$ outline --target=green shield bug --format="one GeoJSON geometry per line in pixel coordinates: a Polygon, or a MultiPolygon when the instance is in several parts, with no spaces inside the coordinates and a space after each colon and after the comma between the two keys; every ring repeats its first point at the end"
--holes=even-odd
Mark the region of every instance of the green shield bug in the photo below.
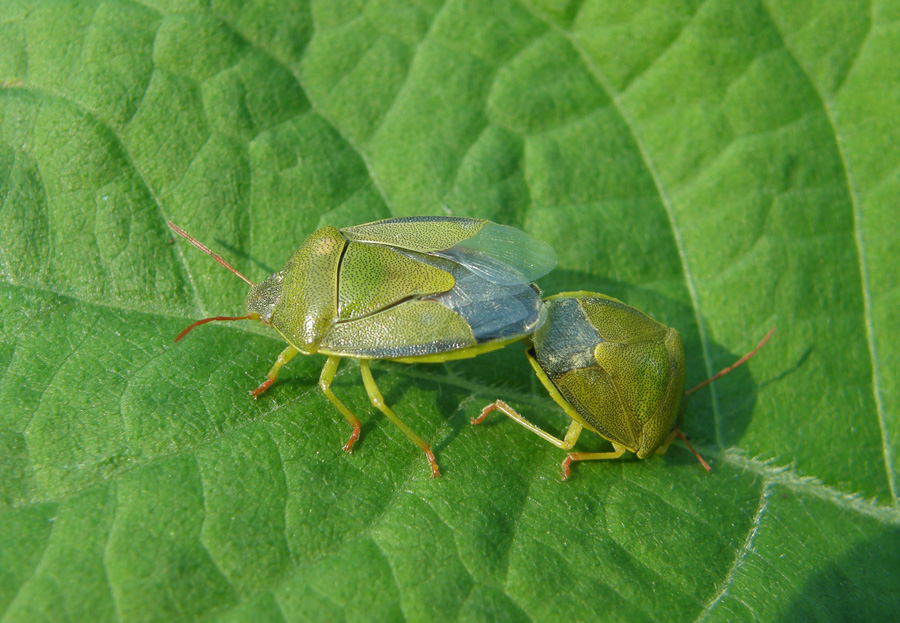
{"type": "Polygon", "coordinates": [[[605,295],[587,292],[568,292],[549,297],[543,302],[547,319],[529,339],[530,346],[526,354],[540,381],[572,420],[563,440],[551,435],[527,420],[501,400],[489,405],[471,423],[480,424],[489,413],[496,409],[564,451],[571,450],[583,429],[588,429],[613,443],[612,452],[570,452],[562,464],[564,479],[568,478],[572,461],[620,458],[627,449],[642,459],[654,454],[664,454],[675,436],[680,436],[707,470],[712,469],[693,449],[679,429],[683,398],[742,364],[759,350],[774,332],[774,327],[753,350],[734,364],[685,393],[685,365],[682,341],[679,333],[620,301],[605,295]]]}
{"type": "Polygon", "coordinates": [[[205,318],[190,325],[176,337],[176,343],[195,327],[216,320],[258,320],[276,330],[289,344],[278,356],[265,381],[251,393],[255,398],[276,380],[280,368],[298,354],[322,354],[328,356],[320,376],[318,387],[354,428],[343,449],[350,452],[360,433],[360,421],[330,389],[341,358],[357,358],[370,402],[405,433],[426,455],[434,478],[441,474],[429,444],[411,430],[385,403],[370,371],[370,359],[387,359],[406,363],[439,362],[470,357],[503,347],[534,332],[543,320],[540,290],[531,282],[553,269],[557,258],[551,246],[514,228],[479,219],[448,217],[410,217],[389,219],[342,229],[322,227],[309,236],[281,269],[256,285],[207,248],[170,221],[169,227],[251,286],[245,301],[247,316],[205,318]]]}

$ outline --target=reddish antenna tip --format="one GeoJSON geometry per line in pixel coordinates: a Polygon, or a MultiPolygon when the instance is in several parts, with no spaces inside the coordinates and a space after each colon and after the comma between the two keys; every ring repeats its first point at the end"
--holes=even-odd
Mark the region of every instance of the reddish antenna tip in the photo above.
{"type": "Polygon", "coordinates": [[[253,319],[253,316],[249,315],[248,316],[238,317],[229,317],[219,316],[211,317],[199,320],[193,323],[180,332],[176,337],[174,341],[177,343],[182,339],[193,329],[198,326],[215,321],[233,321],[238,320],[253,319]]]}
{"type": "Polygon", "coordinates": [[[190,235],[171,221],[168,221],[167,224],[174,232],[187,240],[198,249],[214,258],[218,263],[226,268],[253,288],[255,284],[248,279],[218,255],[214,253],[200,241],[190,235]]]}
{"type": "Polygon", "coordinates": [[[706,385],[722,377],[744,363],[756,354],[766,343],[775,331],[776,327],[772,327],[766,335],[762,339],[753,350],[746,354],[732,365],[699,384],[693,388],[685,392],[685,396],[688,396],[706,385]]]}
{"type": "Polygon", "coordinates": [[[687,438],[680,430],[681,429],[676,429],[674,432],[686,445],[691,451],[706,470],[706,471],[711,472],[712,470],[708,464],[699,454],[693,447],[689,442],[687,438]]]}

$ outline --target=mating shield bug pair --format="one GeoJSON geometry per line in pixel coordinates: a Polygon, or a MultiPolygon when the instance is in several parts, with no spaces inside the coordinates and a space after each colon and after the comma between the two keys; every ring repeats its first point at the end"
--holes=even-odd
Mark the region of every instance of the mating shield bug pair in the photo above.
{"type": "Polygon", "coordinates": [[[385,359],[408,363],[440,362],[476,356],[526,338],[530,343],[529,360],[550,394],[573,420],[563,441],[543,431],[498,400],[472,422],[477,424],[495,407],[561,449],[570,450],[584,427],[614,443],[614,453],[570,453],[564,463],[564,476],[568,476],[570,461],[619,457],[629,449],[641,458],[665,450],[676,433],[684,382],[684,357],[680,336],[635,309],[604,295],[579,292],[557,295],[541,301],[539,288],[530,282],[550,272],[557,262],[552,247],[518,230],[479,219],[447,217],[412,217],[390,219],[343,229],[323,227],[307,238],[282,269],[256,285],[172,222],[169,227],[252,286],[245,302],[247,316],[206,318],[193,323],[176,337],[177,342],[196,326],[215,320],[257,320],[274,328],[288,343],[253,396],[258,396],[274,382],[281,367],[299,353],[327,355],[318,387],[354,428],[343,449],[350,452],[360,433],[360,421],[330,389],[341,358],[357,358],[369,400],[427,455],[433,477],[441,475],[430,445],[411,430],[386,404],[368,367],[370,359],[385,359]]]}

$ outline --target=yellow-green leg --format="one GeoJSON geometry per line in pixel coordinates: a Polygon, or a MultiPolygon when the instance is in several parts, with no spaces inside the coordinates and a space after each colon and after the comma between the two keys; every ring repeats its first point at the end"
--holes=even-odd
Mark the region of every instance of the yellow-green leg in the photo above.
{"type": "Polygon", "coordinates": [[[665,440],[655,452],[656,454],[660,455],[664,455],[667,451],[673,440],[677,434],[677,429],[671,431],[665,440]]]}
{"type": "MultiPolygon", "coordinates": [[[[582,424],[572,419],[564,439],[560,439],[550,434],[533,424],[502,401],[498,400],[484,408],[479,416],[471,421],[472,424],[480,424],[489,413],[496,409],[500,411],[527,429],[564,451],[569,451],[575,444],[583,429],[582,424]]],[[[563,481],[570,476],[570,463],[575,460],[587,460],[605,458],[618,458],[626,450],[614,444],[616,451],[608,453],[569,453],[563,463],[563,481]]]]}
{"type": "Polygon", "coordinates": [[[250,392],[254,399],[274,383],[277,378],[279,369],[300,352],[293,345],[290,345],[282,351],[277,358],[275,363],[267,374],[267,380],[262,383],[258,388],[250,392]]]}
{"type": "Polygon", "coordinates": [[[333,380],[340,362],[341,358],[336,356],[329,356],[322,370],[318,384],[319,388],[329,400],[349,422],[353,428],[353,432],[348,440],[343,446],[343,450],[351,452],[353,446],[360,434],[361,423],[358,419],[337,397],[331,390],[330,386],[333,380]]]}
{"type": "Polygon", "coordinates": [[[616,459],[622,456],[625,452],[626,448],[612,441],[614,449],[612,452],[595,452],[591,453],[581,452],[577,452],[569,453],[562,463],[563,480],[567,479],[570,475],[570,466],[573,461],[598,460],[605,460],[616,459]]]}
{"type": "MultiPolygon", "coordinates": [[[[569,451],[575,444],[583,428],[582,424],[574,420],[570,424],[564,439],[560,439],[546,432],[527,420],[502,401],[498,401],[484,408],[479,416],[471,421],[472,424],[480,424],[489,413],[496,409],[500,411],[521,425],[562,450],[569,451]]],[[[573,461],[587,460],[615,459],[622,456],[627,449],[613,442],[614,451],[608,452],[589,453],[579,452],[569,453],[562,464],[563,481],[570,476],[570,466],[573,461]]]]}
{"type": "Polygon", "coordinates": [[[369,361],[365,359],[360,359],[360,367],[364,384],[368,394],[371,403],[398,427],[402,430],[404,434],[424,452],[430,464],[432,473],[432,477],[440,477],[440,472],[436,460],[429,444],[411,430],[386,404],[383,397],[376,384],[370,370],[369,361]]]}
{"type": "Polygon", "coordinates": [[[579,422],[572,420],[565,436],[562,440],[548,433],[535,425],[511,408],[508,404],[501,400],[497,400],[492,404],[485,407],[479,416],[471,420],[471,424],[476,425],[481,423],[489,413],[495,410],[500,411],[524,427],[560,449],[567,451],[573,447],[577,440],[583,428],[579,422]]]}

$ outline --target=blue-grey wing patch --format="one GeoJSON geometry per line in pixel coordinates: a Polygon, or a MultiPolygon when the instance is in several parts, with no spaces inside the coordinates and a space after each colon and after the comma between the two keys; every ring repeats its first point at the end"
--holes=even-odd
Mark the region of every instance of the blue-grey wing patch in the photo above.
{"type": "Polygon", "coordinates": [[[469,324],[477,344],[531,334],[539,328],[545,316],[542,312],[541,292],[533,283],[517,283],[510,285],[501,285],[490,281],[481,274],[470,270],[467,266],[433,256],[416,254],[422,261],[451,272],[455,280],[455,285],[450,291],[426,297],[440,303],[460,315],[469,324]]]}
{"type": "Polygon", "coordinates": [[[604,341],[586,317],[578,299],[574,298],[552,298],[543,303],[543,310],[549,319],[535,333],[533,340],[536,345],[535,356],[541,367],[551,379],[558,379],[573,370],[588,369],[598,366],[593,354],[597,345],[604,341]]]}

